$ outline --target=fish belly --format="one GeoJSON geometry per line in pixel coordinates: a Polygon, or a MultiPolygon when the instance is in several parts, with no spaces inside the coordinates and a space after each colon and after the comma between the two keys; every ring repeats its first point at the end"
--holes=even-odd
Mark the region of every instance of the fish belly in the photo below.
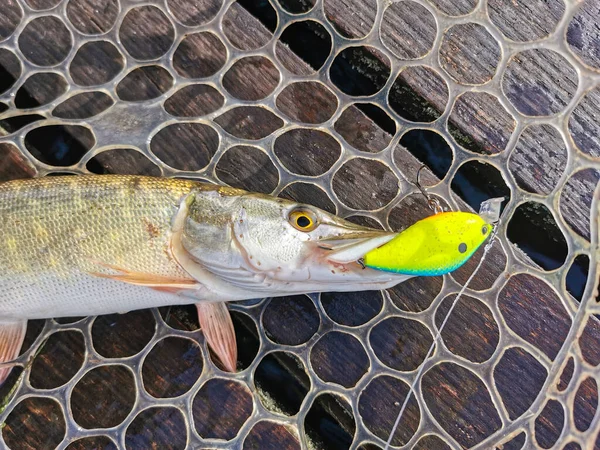
{"type": "Polygon", "coordinates": [[[101,277],[97,274],[109,274],[117,269],[175,279],[190,279],[188,275],[170,255],[171,220],[178,210],[182,198],[194,188],[208,189],[215,188],[190,181],[126,176],[79,177],[46,177],[34,180],[17,181],[0,184],[0,321],[18,318],[27,319],[112,313],[170,304],[194,302],[176,295],[101,277]]]}

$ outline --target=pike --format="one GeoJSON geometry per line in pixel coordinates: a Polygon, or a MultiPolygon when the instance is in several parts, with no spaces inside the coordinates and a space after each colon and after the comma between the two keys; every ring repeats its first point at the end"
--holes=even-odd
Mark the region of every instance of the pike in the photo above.
{"type": "Polygon", "coordinates": [[[489,236],[493,227],[480,215],[464,212],[441,212],[419,221],[400,233],[382,231],[356,225],[312,206],[232,188],[187,180],[133,176],[106,176],[49,177],[0,183],[0,385],[4,382],[22,346],[28,320],[76,316],[98,315],[163,306],[195,303],[200,325],[208,345],[216,354],[227,371],[236,371],[237,351],[234,328],[225,302],[317,292],[386,289],[414,276],[440,275],[456,269],[466,262],[489,236]]]}
{"type": "Polygon", "coordinates": [[[388,288],[413,276],[367,268],[361,262],[363,256],[394,238],[398,234],[359,226],[311,206],[232,188],[185,180],[131,176],[95,176],[49,177],[0,183],[0,385],[12,370],[7,365],[19,355],[29,319],[98,315],[163,306],[195,303],[201,328],[208,343],[228,371],[236,370],[237,350],[233,325],[225,302],[258,298],[327,291],[352,291],[388,288]]]}

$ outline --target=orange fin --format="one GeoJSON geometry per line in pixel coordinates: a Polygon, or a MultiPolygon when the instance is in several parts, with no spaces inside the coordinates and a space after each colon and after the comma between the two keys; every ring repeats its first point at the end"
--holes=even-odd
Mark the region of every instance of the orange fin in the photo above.
{"type": "Polygon", "coordinates": [[[116,274],[108,274],[97,272],[90,272],[90,275],[119,281],[135,285],[144,286],[160,291],[177,293],[178,291],[185,290],[196,289],[201,285],[195,280],[191,279],[167,277],[159,275],[140,272],[136,272],[125,269],[107,263],[95,262],[97,264],[119,273],[116,274]]]}
{"type": "MultiPolygon", "coordinates": [[[[27,320],[16,320],[9,322],[0,322],[0,364],[12,361],[18,357],[25,337],[27,326],[27,320]]],[[[0,366],[0,385],[2,385],[12,370],[12,366],[8,366],[4,367],[0,366]]]]}
{"type": "Polygon", "coordinates": [[[237,348],[235,332],[229,311],[224,302],[202,302],[196,304],[201,329],[209,346],[216,354],[226,370],[230,372],[235,372],[237,365],[237,348]]]}

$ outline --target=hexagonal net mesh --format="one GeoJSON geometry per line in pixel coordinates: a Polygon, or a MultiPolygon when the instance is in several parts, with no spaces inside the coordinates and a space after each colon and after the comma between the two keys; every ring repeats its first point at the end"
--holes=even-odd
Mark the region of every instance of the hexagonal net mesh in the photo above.
{"type": "Polygon", "coordinates": [[[80,173],[130,173],[197,178],[308,202],[361,224],[398,230],[431,213],[412,181],[423,162],[428,190],[451,209],[477,208],[484,198],[507,196],[499,236],[475,279],[453,309],[430,358],[426,354],[455,297],[481,257],[481,252],[451,276],[413,279],[387,291],[311,295],[231,304],[240,350],[238,374],[222,372],[208,352],[192,308],[164,308],[103,317],[31,321],[19,367],[0,390],[0,446],[13,449],[117,448],[382,449],[419,368],[425,365],[390,444],[404,448],[600,448],[598,398],[600,351],[600,307],[596,300],[598,242],[596,186],[600,178],[600,60],[599,1],[423,0],[386,1],[360,0],[2,0],[0,10],[0,178],[80,173]]]}

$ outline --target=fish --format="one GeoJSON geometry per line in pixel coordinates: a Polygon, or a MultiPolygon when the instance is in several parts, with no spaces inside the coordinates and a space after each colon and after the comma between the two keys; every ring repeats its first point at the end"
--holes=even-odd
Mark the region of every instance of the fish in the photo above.
{"type": "Polygon", "coordinates": [[[362,261],[366,267],[401,274],[417,276],[434,276],[446,274],[458,269],[467,262],[492,233],[494,226],[483,219],[480,215],[468,212],[455,211],[437,213],[419,221],[404,230],[387,243],[366,253],[362,261]]]}
{"type": "Polygon", "coordinates": [[[224,186],[190,180],[124,175],[87,175],[37,178],[0,183],[0,385],[4,382],[21,350],[28,320],[80,316],[91,316],[172,305],[195,304],[201,329],[209,346],[227,371],[236,371],[237,353],[235,331],[225,302],[331,291],[341,292],[386,289],[415,276],[431,276],[447,273],[463,265],[491,233],[492,226],[476,214],[461,212],[439,213],[417,222],[402,232],[391,232],[360,226],[309,205],[224,186]]]}
{"type": "Polygon", "coordinates": [[[357,225],[309,205],[233,188],[190,180],[120,175],[82,175],[37,178],[0,183],[0,384],[5,381],[22,347],[28,320],[80,316],[92,316],[172,305],[195,304],[201,329],[209,346],[219,358],[225,371],[235,371],[237,360],[235,331],[225,302],[328,291],[340,292],[389,288],[413,276],[367,268],[360,261],[366,254],[392,240],[398,234],[357,225]]]}

